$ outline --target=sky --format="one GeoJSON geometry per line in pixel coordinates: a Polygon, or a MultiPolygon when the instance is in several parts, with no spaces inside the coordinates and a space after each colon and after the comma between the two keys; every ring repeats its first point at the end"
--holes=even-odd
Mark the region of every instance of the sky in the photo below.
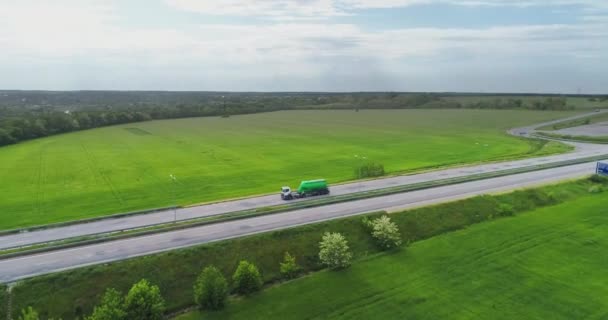
{"type": "Polygon", "coordinates": [[[608,1],[602,0],[55,0],[0,0],[0,89],[77,90],[193,90],[216,91],[416,91],[608,93],[608,1]]]}

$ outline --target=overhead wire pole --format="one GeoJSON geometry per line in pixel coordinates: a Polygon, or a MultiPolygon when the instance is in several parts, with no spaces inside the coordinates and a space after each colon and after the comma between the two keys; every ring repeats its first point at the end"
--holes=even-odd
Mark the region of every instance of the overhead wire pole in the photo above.
{"type": "Polygon", "coordinates": [[[173,205],[174,219],[174,223],[176,223],[177,208],[176,197],[176,189],[175,191],[177,181],[176,177],[172,174],[170,174],[169,177],[171,178],[172,182],[172,191],[173,205]]]}

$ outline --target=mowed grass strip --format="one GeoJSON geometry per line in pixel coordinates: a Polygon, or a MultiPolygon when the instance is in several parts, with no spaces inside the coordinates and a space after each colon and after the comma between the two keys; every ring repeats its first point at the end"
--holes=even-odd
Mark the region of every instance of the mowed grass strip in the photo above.
{"type": "Polygon", "coordinates": [[[569,116],[568,112],[500,111],[492,110],[389,110],[329,111],[279,112],[218,118],[194,118],[129,124],[61,135],[30,141],[0,149],[0,230],[59,222],[177,204],[183,205],[278,191],[282,185],[296,186],[303,179],[326,178],[331,184],[353,179],[355,169],[360,163],[355,154],[383,164],[389,173],[404,172],[467,163],[517,158],[565,151],[565,146],[552,143],[543,147],[538,143],[508,136],[505,132],[508,128],[569,116]],[[175,184],[169,177],[170,173],[177,177],[175,184]]]}
{"type": "MultiPolygon", "coordinates": [[[[204,266],[213,265],[220,269],[229,280],[240,260],[246,259],[258,265],[266,283],[271,284],[281,279],[279,265],[286,251],[296,256],[305,273],[321,269],[318,258],[318,244],[324,232],[341,232],[347,237],[357,260],[380,252],[361,222],[362,217],[358,216],[308,225],[235,239],[107,264],[88,267],[38,277],[22,281],[13,289],[14,318],[19,310],[31,305],[38,310],[42,316],[67,319],[81,318],[90,313],[106,288],[111,287],[126,292],[133,283],[144,277],[159,286],[166,300],[169,311],[173,312],[192,306],[193,302],[192,284],[204,266]]],[[[587,195],[590,187],[599,187],[588,179],[561,184],[491,196],[481,196],[454,202],[420,208],[392,214],[392,220],[397,223],[406,242],[414,242],[484,221],[501,217],[501,204],[511,205],[516,213],[554,204],[587,195]]]]}
{"type": "Polygon", "coordinates": [[[252,297],[231,302],[224,312],[200,314],[196,312],[177,318],[181,320],[213,319],[476,319],[605,319],[608,315],[608,278],[605,271],[608,267],[608,259],[604,251],[608,243],[608,200],[605,193],[581,198],[557,206],[547,207],[514,217],[476,225],[464,230],[439,236],[416,243],[409,248],[396,253],[377,256],[355,264],[348,270],[341,272],[322,272],[272,288],[252,297]]]}

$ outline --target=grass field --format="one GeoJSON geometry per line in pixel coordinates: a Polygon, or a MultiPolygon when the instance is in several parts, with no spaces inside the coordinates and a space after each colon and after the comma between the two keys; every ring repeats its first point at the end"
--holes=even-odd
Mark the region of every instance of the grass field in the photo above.
{"type": "Polygon", "coordinates": [[[223,312],[203,314],[193,313],[180,317],[179,320],[210,319],[468,319],[605,319],[608,315],[608,277],[604,276],[608,265],[605,249],[608,242],[608,200],[605,193],[581,198],[556,206],[548,207],[514,217],[475,225],[467,229],[418,242],[406,250],[397,253],[370,257],[343,272],[322,272],[269,289],[258,295],[233,302],[223,312]]]}
{"type": "Polygon", "coordinates": [[[573,113],[559,112],[457,110],[383,110],[373,111],[363,110],[359,112],[347,111],[304,111],[280,112],[222,118],[196,118],[129,124],[49,137],[7,147],[0,148],[0,230],[63,221],[176,204],[187,204],[277,191],[283,184],[295,185],[302,179],[323,177],[334,183],[353,179],[358,160],[354,155],[362,155],[373,161],[381,162],[390,173],[466,163],[523,157],[565,150],[553,144],[551,149],[538,150],[538,144],[507,136],[504,131],[508,128],[569,116],[573,113]],[[179,181],[172,183],[169,174],[174,174],[179,181]]]}

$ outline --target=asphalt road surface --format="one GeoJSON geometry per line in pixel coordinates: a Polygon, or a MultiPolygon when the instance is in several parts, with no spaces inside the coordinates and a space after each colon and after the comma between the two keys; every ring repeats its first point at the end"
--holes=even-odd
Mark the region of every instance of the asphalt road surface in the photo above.
{"type": "Polygon", "coordinates": [[[38,275],[124,259],[205,243],[284,228],[385,209],[391,211],[433,204],[477,195],[503,191],[579,177],[592,173],[595,167],[595,162],[526,173],[423,190],[337,204],[221,223],[181,230],[91,245],[9,259],[0,260],[0,282],[10,282],[38,275]]]}
{"type": "MultiPolygon", "coordinates": [[[[224,214],[230,212],[276,205],[284,204],[277,191],[277,195],[264,196],[224,202],[174,210],[169,210],[146,214],[120,218],[102,220],[94,222],[9,235],[0,237],[0,249],[5,249],[23,246],[75,237],[142,227],[174,221],[174,216],[179,220],[183,220],[224,214]]],[[[466,176],[474,174],[493,172],[503,170],[574,159],[604,154],[608,154],[608,145],[577,144],[577,150],[573,153],[536,158],[447,169],[412,175],[400,176],[334,186],[330,187],[332,195],[341,195],[361,191],[365,191],[442,179],[466,176]]],[[[310,199],[302,199],[297,201],[306,201],[310,199]]]]}
{"type": "Polygon", "coordinates": [[[608,136],[608,122],[601,122],[593,124],[580,126],[579,126],[553,131],[547,131],[547,132],[559,134],[563,135],[582,136],[608,136]]]}

